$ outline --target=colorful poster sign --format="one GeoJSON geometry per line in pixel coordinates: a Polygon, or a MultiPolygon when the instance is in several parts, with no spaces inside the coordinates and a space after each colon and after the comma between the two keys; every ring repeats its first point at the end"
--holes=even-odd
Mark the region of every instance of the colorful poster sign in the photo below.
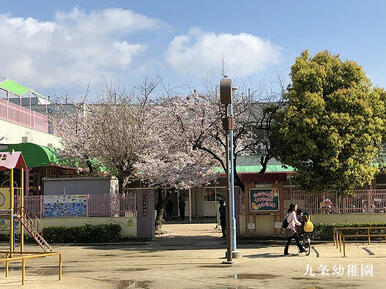
{"type": "Polygon", "coordinates": [[[44,195],[44,217],[64,217],[68,216],[87,217],[87,195],[44,195]]]}
{"type": "Polygon", "coordinates": [[[249,209],[251,212],[264,211],[275,211],[279,210],[279,189],[277,188],[272,188],[266,187],[268,188],[258,188],[250,189],[249,194],[249,209]]]}

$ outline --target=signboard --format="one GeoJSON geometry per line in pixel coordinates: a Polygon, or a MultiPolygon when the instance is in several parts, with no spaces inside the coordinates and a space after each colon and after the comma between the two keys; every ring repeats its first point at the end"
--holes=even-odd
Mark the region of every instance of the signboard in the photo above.
{"type": "Polygon", "coordinates": [[[44,195],[44,217],[64,217],[68,216],[87,217],[87,195],[44,195]]]}
{"type": "Polygon", "coordinates": [[[268,211],[275,211],[279,210],[279,189],[277,188],[265,187],[267,188],[256,188],[250,189],[249,194],[249,209],[251,212],[268,211]]]}

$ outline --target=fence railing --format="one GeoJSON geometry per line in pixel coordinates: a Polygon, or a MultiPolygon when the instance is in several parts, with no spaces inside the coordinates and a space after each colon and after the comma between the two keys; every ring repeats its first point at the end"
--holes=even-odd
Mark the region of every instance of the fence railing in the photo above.
{"type": "Polygon", "coordinates": [[[46,116],[37,112],[24,107],[2,99],[0,99],[0,119],[4,119],[10,121],[44,132],[48,132],[48,121],[46,116]]]}
{"type": "MultiPolygon", "coordinates": [[[[130,215],[131,216],[136,216],[136,197],[135,193],[129,193],[124,195],[96,194],[90,194],[86,195],[87,203],[87,217],[110,217],[130,215]]],[[[25,196],[24,201],[25,208],[33,214],[39,218],[47,217],[44,214],[44,195],[38,195],[36,196],[25,196]]],[[[58,211],[60,208],[58,205],[58,211]]]]}
{"type": "Polygon", "coordinates": [[[301,205],[302,209],[314,214],[327,213],[325,214],[338,213],[386,213],[386,189],[370,189],[366,190],[355,190],[352,195],[343,197],[337,194],[337,192],[333,191],[321,194],[310,193],[302,190],[285,190],[283,196],[285,200],[298,201],[301,205]]]}

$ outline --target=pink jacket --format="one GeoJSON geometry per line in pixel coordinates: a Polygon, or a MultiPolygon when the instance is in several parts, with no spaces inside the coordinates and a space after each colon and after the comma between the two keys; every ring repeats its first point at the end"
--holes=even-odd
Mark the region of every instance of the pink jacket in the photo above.
{"type": "Polygon", "coordinates": [[[297,213],[293,212],[289,214],[287,218],[288,223],[288,227],[286,228],[290,229],[294,229],[296,232],[296,226],[300,226],[302,224],[297,220],[296,215],[296,214],[297,213]]]}

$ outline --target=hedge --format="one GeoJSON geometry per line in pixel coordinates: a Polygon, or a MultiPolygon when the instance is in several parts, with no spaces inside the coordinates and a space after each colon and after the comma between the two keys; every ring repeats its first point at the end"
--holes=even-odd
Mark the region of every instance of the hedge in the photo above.
{"type": "MultiPolygon", "coordinates": [[[[337,227],[341,228],[348,227],[386,227],[386,223],[364,223],[344,224],[326,223],[322,223],[320,224],[314,224],[314,229],[313,238],[319,240],[333,240],[333,228],[337,227]]],[[[358,229],[359,230],[351,230],[346,232],[351,232],[348,234],[364,234],[364,232],[363,228],[362,230],[358,229]]],[[[386,235],[386,230],[384,229],[379,229],[375,231],[378,232],[376,233],[382,232],[386,235]]],[[[358,240],[362,240],[367,241],[363,238],[358,238],[358,240]]],[[[366,231],[365,233],[367,233],[367,229],[366,231]]],[[[372,230],[369,231],[372,232],[372,230]]]]}
{"type": "Polygon", "coordinates": [[[60,226],[54,227],[47,227],[43,228],[43,236],[45,240],[49,243],[90,243],[113,242],[118,242],[121,238],[121,226],[117,224],[102,224],[94,225],[86,224],[81,226],[67,227],[60,226]]]}

